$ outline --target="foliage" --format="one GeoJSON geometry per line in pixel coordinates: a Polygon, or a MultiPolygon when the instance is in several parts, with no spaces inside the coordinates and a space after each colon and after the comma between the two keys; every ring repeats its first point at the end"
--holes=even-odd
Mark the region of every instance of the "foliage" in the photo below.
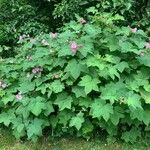
{"type": "Polygon", "coordinates": [[[81,136],[87,138],[92,137],[95,133],[99,133],[103,130],[107,131],[109,137],[119,137],[128,142],[133,142],[138,138],[146,134],[150,123],[149,113],[150,109],[150,101],[149,97],[150,93],[150,60],[149,62],[150,49],[148,43],[149,40],[146,34],[140,29],[135,31],[129,27],[124,26],[120,27],[116,26],[116,19],[112,18],[108,26],[107,22],[101,26],[89,23],[81,23],[81,19],[78,22],[72,21],[63,28],[61,33],[41,34],[35,38],[29,37],[24,38],[19,41],[20,45],[16,50],[18,54],[13,58],[2,58],[0,64],[0,108],[1,112],[0,117],[0,123],[11,128],[17,139],[26,136],[34,141],[43,134],[45,129],[51,136],[60,136],[65,133],[81,136]]]}
{"type": "Polygon", "coordinates": [[[38,13],[38,7],[34,7],[34,5],[30,2],[27,0],[4,0],[0,2],[0,47],[4,53],[0,54],[7,58],[13,56],[16,54],[14,50],[16,45],[18,41],[21,36],[25,36],[29,35],[33,37],[42,32],[47,32],[50,27],[47,25],[48,23],[47,19],[48,17],[41,16],[40,11],[40,9],[38,13]]]}

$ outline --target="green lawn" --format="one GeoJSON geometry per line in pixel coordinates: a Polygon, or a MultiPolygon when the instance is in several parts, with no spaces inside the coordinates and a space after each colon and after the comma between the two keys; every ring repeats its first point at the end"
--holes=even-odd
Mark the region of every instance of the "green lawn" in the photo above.
{"type": "Polygon", "coordinates": [[[150,141],[149,144],[145,141],[141,141],[139,144],[139,142],[133,145],[129,144],[118,143],[110,144],[105,144],[107,143],[103,141],[98,139],[94,140],[86,141],[82,139],[78,138],[72,139],[74,138],[64,138],[52,140],[45,138],[44,138],[38,142],[39,143],[34,144],[30,142],[26,142],[16,141],[14,137],[11,135],[9,131],[4,130],[0,130],[0,150],[150,150],[150,141]]]}

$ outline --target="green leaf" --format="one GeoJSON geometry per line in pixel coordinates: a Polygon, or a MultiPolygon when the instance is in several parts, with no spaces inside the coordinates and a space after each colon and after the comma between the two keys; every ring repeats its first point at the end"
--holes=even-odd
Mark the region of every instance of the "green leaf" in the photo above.
{"type": "Polygon", "coordinates": [[[120,41],[122,40],[119,41],[119,45],[121,48],[121,52],[125,53],[130,52],[134,52],[132,53],[138,54],[138,49],[135,48],[132,43],[131,43],[127,41],[122,41],[124,40],[120,41]]]}
{"type": "Polygon", "coordinates": [[[120,61],[120,57],[112,55],[106,54],[104,60],[110,63],[114,64],[118,64],[120,61]]]}
{"type": "Polygon", "coordinates": [[[86,97],[86,95],[83,87],[76,87],[78,86],[72,88],[72,92],[75,93],[76,97],[77,98],[82,97],[86,97]]]}
{"type": "Polygon", "coordinates": [[[54,80],[56,81],[52,82],[51,87],[50,87],[54,93],[58,93],[61,92],[64,88],[64,84],[59,81],[61,80],[54,80]]]}
{"type": "Polygon", "coordinates": [[[2,112],[0,115],[0,123],[4,123],[4,125],[8,127],[12,121],[15,117],[15,115],[12,111],[8,111],[6,114],[6,112],[2,112]]]}
{"type": "Polygon", "coordinates": [[[70,125],[68,126],[73,127],[73,126],[76,127],[77,130],[80,130],[81,127],[84,121],[85,121],[83,116],[84,114],[80,112],[81,113],[79,113],[74,117],[71,118],[70,125]]]}
{"type": "Polygon", "coordinates": [[[111,104],[107,103],[103,100],[99,99],[96,99],[92,105],[90,111],[90,115],[94,118],[101,118],[102,117],[106,120],[104,121],[108,121],[108,119],[109,119],[111,114],[113,114],[113,108],[111,104]]]}
{"type": "Polygon", "coordinates": [[[99,28],[95,28],[97,27],[90,24],[86,24],[84,27],[85,32],[89,35],[93,37],[94,37],[98,34],[101,33],[101,29],[99,28]]]}
{"type": "Polygon", "coordinates": [[[132,91],[131,93],[130,91],[127,98],[127,102],[128,106],[132,106],[134,108],[142,108],[140,100],[141,97],[137,94],[136,94],[132,91]]]}
{"type": "Polygon", "coordinates": [[[87,94],[91,92],[92,90],[97,91],[99,91],[98,85],[97,84],[101,82],[96,78],[92,78],[91,76],[87,75],[83,77],[82,78],[82,79],[79,84],[79,85],[84,87],[85,89],[85,93],[87,94]]]}
{"type": "Polygon", "coordinates": [[[136,142],[137,138],[140,137],[141,137],[141,133],[140,130],[134,127],[131,127],[133,128],[129,131],[127,131],[123,133],[121,138],[124,140],[126,141],[124,142],[129,142],[133,143],[136,142]]]}
{"type": "Polygon", "coordinates": [[[82,46],[78,51],[84,56],[82,57],[87,57],[87,54],[90,54],[88,53],[92,54],[94,50],[93,40],[92,42],[91,39],[89,36],[85,36],[80,38],[81,42],[81,46],[82,46]]]}
{"type": "Polygon", "coordinates": [[[123,118],[124,118],[124,112],[122,108],[118,106],[114,107],[114,113],[110,115],[110,119],[113,124],[116,125],[118,124],[120,119],[123,118]]]}
{"type": "Polygon", "coordinates": [[[43,98],[38,96],[39,97],[33,98],[32,98],[30,103],[28,105],[28,110],[29,110],[36,116],[38,116],[42,111],[43,110],[47,109],[46,108],[45,102],[43,98]]]}
{"type": "Polygon", "coordinates": [[[143,49],[144,47],[145,39],[140,37],[139,35],[137,36],[135,36],[129,39],[132,41],[137,45],[139,49],[143,49]]]}
{"type": "Polygon", "coordinates": [[[69,49],[69,44],[67,43],[63,44],[65,43],[61,43],[61,46],[58,52],[58,56],[60,57],[64,56],[68,56],[73,55],[73,54],[70,48],[69,49]]]}
{"type": "Polygon", "coordinates": [[[50,52],[48,48],[41,47],[37,47],[36,50],[35,54],[33,55],[33,59],[36,59],[46,56],[50,54],[50,52]]]}
{"type": "Polygon", "coordinates": [[[67,125],[73,114],[73,113],[67,110],[65,110],[61,111],[58,115],[59,120],[59,124],[63,124],[65,127],[67,125]]]}
{"type": "Polygon", "coordinates": [[[54,112],[54,108],[53,107],[52,102],[47,102],[45,105],[45,109],[44,114],[47,116],[53,112],[54,112]]]}
{"type": "Polygon", "coordinates": [[[97,57],[95,56],[91,56],[87,58],[86,63],[88,67],[92,67],[90,66],[95,67],[96,67],[100,69],[101,70],[103,70],[105,67],[106,63],[100,58],[99,59],[97,55],[97,57]]]}
{"type": "Polygon", "coordinates": [[[21,83],[19,88],[17,89],[20,91],[24,93],[26,93],[30,91],[33,91],[35,87],[35,83],[27,80],[21,83]]]}
{"type": "Polygon", "coordinates": [[[145,110],[144,109],[143,117],[144,118],[142,118],[144,123],[148,126],[149,126],[150,122],[150,117],[149,116],[150,112],[149,108],[145,110]]]}
{"type": "Polygon", "coordinates": [[[30,112],[27,108],[26,106],[20,105],[16,110],[16,114],[24,117],[23,118],[23,119],[27,119],[29,117],[30,113],[30,112]]]}
{"type": "Polygon", "coordinates": [[[86,107],[87,108],[91,106],[92,103],[93,103],[92,100],[89,97],[86,97],[86,98],[79,98],[79,106],[82,106],[84,111],[84,107],[86,107]],[[83,106],[84,106],[84,107],[83,106]]]}
{"type": "Polygon", "coordinates": [[[116,68],[114,66],[110,66],[108,69],[108,74],[114,81],[115,77],[116,75],[119,79],[120,78],[120,74],[118,73],[116,68]]]}
{"type": "MultiPolygon", "coordinates": [[[[130,116],[132,120],[137,119],[140,121],[143,121],[144,117],[144,110],[140,108],[136,108],[138,109],[131,108],[130,111],[131,109],[130,116]]],[[[150,122],[150,119],[149,120],[150,122]]]]}
{"type": "Polygon", "coordinates": [[[127,62],[123,61],[119,63],[114,67],[118,70],[118,71],[122,73],[125,69],[125,68],[129,68],[129,66],[127,62]]]}
{"type": "Polygon", "coordinates": [[[138,57],[137,58],[140,63],[148,67],[150,67],[150,53],[146,54],[144,56],[138,57]]]}
{"type": "Polygon", "coordinates": [[[57,94],[57,98],[54,103],[54,104],[59,106],[59,110],[61,111],[65,109],[66,108],[71,109],[71,104],[73,101],[72,97],[67,95],[66,93],[62,93],[58,95],[57,94]]]}
{"type": "Polygon", "coordinates": [[[110,83],[105,85],[105,87],[101,87],[101,98],[105,100],[109,100],[111,103],[114,103],[114,101],[118,101],[122,96],[122,98],[126,97],[126,96],[128,93],[128,89],[127,89],[125,84],[122,82],[120,81],[115,83],[111,82],[110,83]]]}
{"type": "Polygon", "coordinates": [[[8,103],[14,101],[15,98],[14,95],[8,94],[10,95],[4,95],[6,96],[2,97],[1,101],[6,105],[8,103]]]}
{"type": "Polygon", "coordinates": [[[141,97],[145,100],[145,103],[150,104],[150,92],[144,91],[145,90],[140,90],[141,97]]]}
{"type": "Polygon", "coordinates": [[[65,72],[69,72],[71,76],[75,79],[76,79],[80,76],[81,70],[82,69],[80,64],[74,59],[70,61],[69,60],[68,64],[65,69],[65,72]]]}
{"type": "Polygon", "coordinates": [[[108,38],[105,39],[107,43],[107,45],[110,50],[111,51],[115,51],[120,49],[120,46],[118,45],[119,41],[117,37],[118,36],[115,36],[110,34],[106,36],[108,38]]]}
{"type": "Polygon", "coordinates": [[[27,134],[29,139],[33,136],[42,136],[42,126],[44,122],[43,120],[35,118],[28,126],[27,129],[27,134]]]}

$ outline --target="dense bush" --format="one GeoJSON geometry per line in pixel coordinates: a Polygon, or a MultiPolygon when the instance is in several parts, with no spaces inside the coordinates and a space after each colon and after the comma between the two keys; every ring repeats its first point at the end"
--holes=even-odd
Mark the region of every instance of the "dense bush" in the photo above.
{"type": "Polygon", "coordinates": [[[61,33],[42,34],[34,38],[28,37],[22,37],[19,42],[21,46],[17,48],[17,54],[14,58],[4,59],[0,59],[0,95],[1,99],[0,104],[0,123],[11,128],[14,134],[17,138],[26,137],[35,141],[40,136],[46,131],[49,135],[56,136],[61,136],[65,133],[89,138],[96,134],[100,134],[103,130],[107,132],[110,138],[117,137],[121,138],[127,142],[133,142],[139,137],[148,135],[150,119],[149,115],[150,111],[150,101],[149,97],[150,93],[150,46],[149,39],[143,31],[124,26],[120,27],[114,25],[113,22],[117,20],[113,18],[101,26],[88,23],[82,18],[77,22],[72,21],[64,27],[61,33]]]}
{"type": "Polygon", "coordinates": [[[150,16],[150,2],[147,0],[104,0],[62,0],[58,1],[54,0],[1,0],[0,3],[0,97],[0,122],[1,126],[6,126],[12,129],[14,135],[18,138],[26,137],[35,141],[46,132],[50,136],[60,136],[65,134],[81,136],[88,139],[104,132],[108,134],[108,139],[113,139],[120,138],[128,142],[132,142],[141,137],[149,137],[150,123],[149,115],[150,111],[150,41],[148,37],[150,34],[149,22],[150,16]],[[72,21],[77,18],[78,22],[72,21]],[[79,16],[86,18],[80,18],[79,16]]]}

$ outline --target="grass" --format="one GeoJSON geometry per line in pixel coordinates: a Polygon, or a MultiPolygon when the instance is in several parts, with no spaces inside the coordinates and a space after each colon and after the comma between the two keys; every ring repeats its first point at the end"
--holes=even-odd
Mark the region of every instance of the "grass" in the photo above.
{"type": "Polygon", "coordinates": [[[100,139],[95,139],[88,141],[83,140],[85,139],[75,138],[67,138],[53,139],[43,138],[36,143],[28,142],[30,141],[23,142],[15,140],[15,138],[11,135],[9,131],[4,130],[0,130],[0,150],[150,150],[150,141],[148,144],[148,141],[141,141],[132,145],[130,144],[121,143],[121,142],[110,144],[105,144],[107,143],[100,139]]]}

